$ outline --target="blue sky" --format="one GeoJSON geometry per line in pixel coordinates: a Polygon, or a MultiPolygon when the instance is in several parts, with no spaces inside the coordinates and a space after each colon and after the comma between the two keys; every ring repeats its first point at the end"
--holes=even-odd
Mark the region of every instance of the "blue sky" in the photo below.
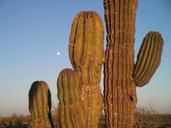
{"type": "MultiPolygon", "coordinates": [[[[75,14],[82,10],[93,10],[98,12],[104,20],[103,0],[76,0],[72,1],[56,0],[0,0],[0,115],[9,115],[14,113],[21,114],[28,114],[28,91],[33,81],[38,80],[43,80],[47,82],[51,91],[53,103],[57,104],[57,97],[56,80],[59,72],[64,68],[71,67],[68,56],[68,43],[71,25],[75,14]],[[58,51],[61,55],[56,55],[58,51]]],[[[171,113],[171,87],[170,85],[171,81],[170,77],[171,69],[170,67],[171,63],[171,31],[170,27],[171,19],[171,0],[139,0],[139,4],[137,14],[136,21],[135,50],[136,56],[143,38],[149,30],[159,31],[161,32],[165,42],[163,51],[162,60],[159,68],[148,85],[142,88],[137,89],[138,100],[138,105],[148,106],[153,105],[160,113],[171,113]]]]}

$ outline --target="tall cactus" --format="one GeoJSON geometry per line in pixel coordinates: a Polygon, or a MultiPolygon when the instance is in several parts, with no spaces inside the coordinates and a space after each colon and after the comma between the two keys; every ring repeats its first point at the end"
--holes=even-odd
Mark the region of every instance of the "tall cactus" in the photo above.
{"type": "Polygon", "coordinates": [[[105,54],[104,77],[104,91],[105,111],[107,120],[107,124],[109,128],[133,128],[135,121],[135,110],[137,101],[136,92],[136,86],[142,86],[146,84],[151,78],[158,66],[160,62],[161,55],[163,43],[163,40],[161,36],[158,32],[150,32],[145,38],[142,45],[138,55],[137,62],[134,68],[134,46],[135,24],[135,19],[138,0],[104,0],[105,19],[106,23],[107,35],[107,48],[105,54]]]}
{"type": "Polygon", "coordinates": [[[29,110],[31,114],[32,122],[30,127],[33,128],[51,128],[53,127],[51,113],[51,95],[49,90],[48,87],[47,83],[46,83],[43,81],[37,81],[33,83],[29,91],[29,110]]]}
{"type": "MultiPolygon", "coordinates": [[[[72,111],[73,115],[75,115],[75,120],[79,120],[76,127],[81,128],[98,128],[98,125],[102,109],[102,96],[99,85],[100,82],[101,70],[104,59],[104,55],[103,42],[104,34],[103,25],[100,16],[95,12],[81,12],[76,15],[72,25],[69,43],[69,57],[72,65],[74,69],[74,71],[67,70],[63,70],[60,74],[58,78],[58,96],[61,110],[61,116],[65,116],[60,118],[66,121],[66,123],[61,122],[62,128],[70,128],[71,124],[67,120],[66,115],[62,115],[62,114],[69,110],[68,106],[75,103],[74,99],[77,99],[76,106],[83,106],[76,110],[72,111]],[[79,88],[75,90],[71,90],[67,90],[67,87],[77,88],[75,83],[64,82],[68,79],[72,79],[72,77],[76,77],[79,82],[79,88]],[[71,91],[75,91],[76,95],[71,95],[71,91]],[[71,98],[69,104],[67,99],[71,98]],[[63,102],[67,101],[68,105],[63,102]],[[66,95],[62,95],[65,91],[66,95]],[[69,75],[63,75],[67,73],[69,75]],[[65,86],[65,90],[60,88],[64,88],[65,86]],[[63,80],[61,83],[61,78],[63,80]],[[82,111],[84,114],[83,116],[82,111]]],[[[77,109],[75,106],[73,109],[77,109]]],[[[72,127],[74,128],[74,124],[72,127]]]]}
{"type": "Polygon", "coordinates": [[[99,15],[95,12],[81,12],[76,15],[76,16],[72,25],[72,26],[69,45],[69,57],[74,69],[79,73],[81,83],[80,88],[81,86],[81,97],[87,109],[88,115],[87,127],[91,128],[95,124],[96,126],[99,117],[101,113],[102,105],[102,96],[101,94],[99,85],[101,76],[101,71],[102,65],[104,61],[104,50],[103,46],[104,36],[103,24],[99,15]]]}

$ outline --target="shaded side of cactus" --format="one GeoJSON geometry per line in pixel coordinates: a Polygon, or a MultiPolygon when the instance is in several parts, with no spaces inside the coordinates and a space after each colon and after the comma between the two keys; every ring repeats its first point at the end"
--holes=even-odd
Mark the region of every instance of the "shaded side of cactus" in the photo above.
{"type": "Polygon", "coordinates": [[[160,61],[162,45],[162,41],[161,37],[158,33],[154,32],[148,34],[146,38],[151,38],[145,40],[140,51],[138,56],[137,63],[134,70],[134,48],[135,22],[136,12],[138,0],[104,0],[105,19],[106,23],[107,35],[107,48],[105,52],[104,77],[104,96],[105,112],[107,120],[107,124],[109,128],[132,128],[135,124],[135,110],[137,101],[136,90],[136,85],[142,86],[142,85],[147,83],[150,79],[159,65],[160,61]],[[147,49],[150,45],[152,49],[147,49]],[[149,61],[151,57],[152,61],[153,62],[149,62],[149,61]],[[145,65],[145,63],[149,63],[149,65],[145,65]],[[146,70],[142,70],[145,66],[146,70]],[[156,50],[160,50],[157,52],[156,50]]]}
{"type": "Polygon", "coordinates": [[[102,109],[102,96],[99,85],[101,76],[101,71],[102,65],[104,61],[104,45],[103,47],[104,39],[104,33],[103,24],[101,19],[99,15],[95,12],[94,12],[88,11],[90,12],[81,12],[76,15],[74,20],[72,26],[69,43],[69,54],[70,60],[74,69],[79,75],[80,80],[81,96],[82,101],[86,107],[88,113],[87,114],[87,127],[91,128],[92,127],[98,127],[98,121],[99,121],[102,109]]]}
{"type": "Polygon", "coordinates": [[[47,83],[46,83],[43,81],[37,81],[33,83],[29,91],[29,110],[31,114],[32,119],[31,128],[49,128],[53,127],[52,119],[51,114],[51,95],[49,90],[48,87],[47,83]]]}

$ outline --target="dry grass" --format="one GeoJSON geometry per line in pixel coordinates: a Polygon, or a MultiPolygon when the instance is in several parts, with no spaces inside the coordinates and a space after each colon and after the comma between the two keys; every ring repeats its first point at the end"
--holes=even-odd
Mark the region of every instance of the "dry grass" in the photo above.
{"type": "MultiPolygon", "coordinates": [[[[159,113],[156,109],[155,110],[153,106],[149,106],[148,108],[144,107],[141,107],[137,108],[136,113],[136,128],[171,128],[171,115],[167,115],[159,114],[159,113]]],[[[104,113],[101,118],[100,124],[101,128],[107,128],[106,121],[105,123],[105,118],[104,113]]]]}
{"type": "Polygon", "coordinates": [[[13,114],[11,117],[0,117],[0,128],[28,128],[30,120],[31,120],[30,116],[26,116],[13,114]]]}
{"type": "MultiPolygon", "coordinates": [[[[147,107],[149,108],[143,107],[139,107],[141,108],[137,108],[136,117],[136,128],[171,128],[171,115],[162,115],[157,112],[153,107],[147,107]]],[[[29,124],[30,120],[31,122],[30,116],[20,116],[15,114],[10,117],[1,117],[0,115],[0,128],[28,128],[29,124]]],[[[57,111],[56,107],[53,107],[52,113],[55,127],[56,127],[57,123],[56,123],[58,119],[58,109],[57,111]]],[[[105,118],[104,114],[103,114],[100,121],[100,127],[103,128],[107,128],[106,121],[105,123],[105,118]]]]}
{"type": "Polygon", "coordinates": [[[141,107],[137,108],[136,115],[136,128],[171,128],[171,115],[167,115],[159,114],[159,112],[155,110],[153,106],[151,106],[147,108],[145,107],[141,107]]]}

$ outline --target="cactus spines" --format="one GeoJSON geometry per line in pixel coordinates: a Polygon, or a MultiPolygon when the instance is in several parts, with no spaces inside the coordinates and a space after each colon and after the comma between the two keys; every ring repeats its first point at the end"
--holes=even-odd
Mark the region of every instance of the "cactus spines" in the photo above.
{"type": "Polygon", "coordinates": [[[29,110],[31,114],[32,119],[32,123],[30,127],[33,128],[51,128],[53,127],[51,113],[51,95],[49,90],[48,87],[47,83],[46,83],[43,81],[34,81],[29,91],[29,110]]]}
{"type": "Polygon", "coordinates": [[[151,78],[155,72],[158,67],[160,63],[161,57],[162,52],[163,40],[160,34],[161,33],[155,32],[149,32],[145,38],[144,39],[140,50],[138,54],[137,61],[135,67],[133,75],[136,82],[137,86],[142,86],[148,83],[151,78]]]}
{"type": "MultiPolygon", "coordinates": [[[[98,128],[99,120],[101,115],[102,107],[102,96],[99,85],[100,81],[101,71],[102,65],[104,61],[104,52],[103,43],[104,33],[102,21],[99,15],[95,12],[88,11],[90,12],[82,12],[78,13],[75,17],[72,25],[69,43],[69,58],[74,69],[75,70],[70,73],[72,71],[66,70],[62,71],[59,76],[58,81],[58,91],[60,91],[58,95],[60,103],[65,98],[63,97],[67,98],[62,93],[60,88],[62,83],[60,83],[61,79],[68,79],[77,76],[79,83],[79,91],[75,90],[75,94],[78,94],[76,95],[72,95],[74,97],[71,99],[79,99],[75,105],[80,106],[84,106],[79,108],[81,109],[77,111],[76,112],[74,108],[71,114],[76,115],[74,120],[79,120],[77,126],[74,127],[83,128],[98,128]],[[81,111],[85,114],[83,115],[80,113],[80,115],[77,115],[78,111],[81,111]],[[83,119],[84,117],[84,121],[83,123],[83,119]],[[63,73],[63,78],[62,76],[63,73]]],[[[75,84],[77,83],[73,83],[68,85],[63,85],[66,87],[70,87],[75,88],[75,84]]],[[[69,126],[66,126],[66,123],[62,122],[61,121],[62,128],[69,128],[69,126]]],[[[63,92],[69,93],[69,90],[68,92],[63,90],[63,92]]],[[[69,95],[70,98],[71,94],[67,94],[69,95]]],[[[65,109],[66,105],[64,105],[65,109]]]]}
{"type": "Polygon", "coordinates": [[[135,26],[135,22],[136,12],[138,0],[104,0],[105,19],[106,23],[107,35],[107,48],[105,52],[104,77],[104,96],[105,112],[107,120],[107,124],[109,128],[132,128],[135,123],[135,110],[137,101],[136,92],[136,85],[141,86],[147,83],[150,79],[158,66],[160,62],[161,52],[163,42],[161,37],[159,33],[152,33],[147,36],[143,44],[138,56],[137,63],[134,70],[134,44],[135,26]],[[149,65],[143,63],[147,61],[149,65]],[[146,68],[145,72],[142,68],[146,68]],[[152,62],[149,60],[152,59],[152,62]]]}

